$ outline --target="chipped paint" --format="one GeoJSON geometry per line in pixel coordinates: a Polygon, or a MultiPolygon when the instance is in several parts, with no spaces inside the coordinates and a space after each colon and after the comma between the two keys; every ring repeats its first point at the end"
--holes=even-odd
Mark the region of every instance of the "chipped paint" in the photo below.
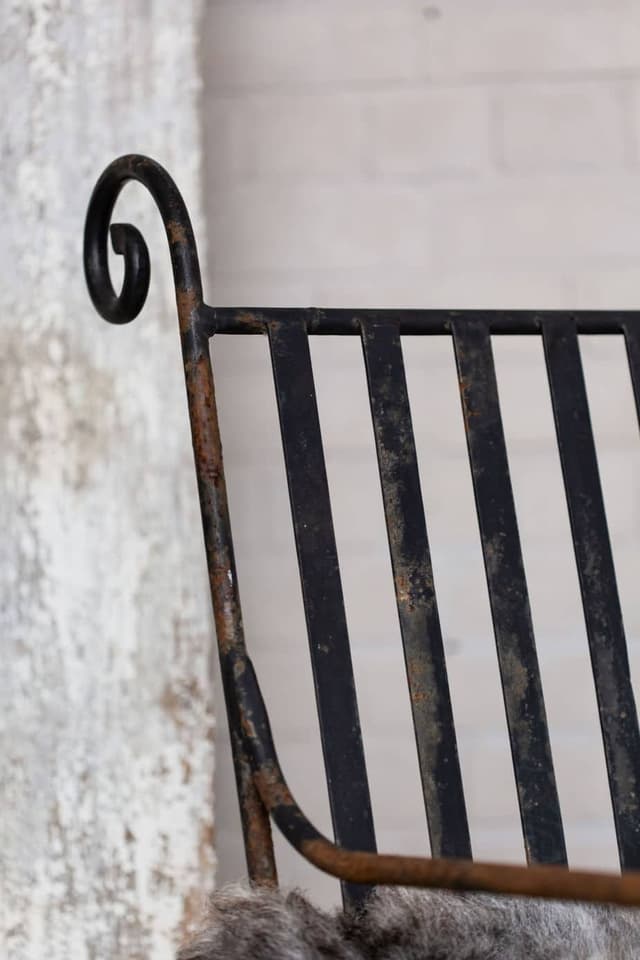
{"type": "Polygon", "coordinates": [[[151,200],[133,187],[119,203],[119,217],[137,224],[150,245],[153,274],[149,300],[138,323],[118,331],[97,318],[86,293],[80,259],[84,213],[94,179],[108,160],[129,148],[151,153],[176,172],[203,239],[200,211],[197,42],[200,2],[182,4],[178,31],[173,4],[139,0],[110,8],[93,0],[35,0],[7,5],[0,44],[11,107],[2,117],[5,156],[0,175],[8,202],[0,245],[5,271],[0,289],[3,322],[0,331],[4,375],[0,380],[0,436],[3,452],[0,505],[3,530],[0,616],[6,665],[0,676],[2,773],[0,954],[18,960],[94,960],[105,957],[170,959],[185,928],[196,920],[214,872],[212,807],[213,725],[209,664],[212,631],[167,245],[151,200]]]}

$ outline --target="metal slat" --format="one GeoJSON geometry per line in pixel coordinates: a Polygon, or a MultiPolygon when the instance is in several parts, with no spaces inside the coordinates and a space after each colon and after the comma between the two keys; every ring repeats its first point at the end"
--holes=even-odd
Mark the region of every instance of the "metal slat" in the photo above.
{"type": "Polygon", "coordinates": [[[627,650],[593,436],[575,322],[567,317],[546,322],[543,331],[544,346],[566,494],[595,684],[621,865],[623,869],[640,869],[640,734],[631,681],[627,650]]]}
{"type": "Polygon", "coordinates": [[[640,320],[637,318],[632,321],[623,323],[623,329],[632,384],[638,421],[640,426],[640,320]]]}
{"type": "Polygon", "coordinates": [[[433,856],[471,857],[471,847],[435,590],[399,331],[396,324],[363,322],[362,339],[396,595],[430,841],[433,856]]]}
{"type": "MultiPolygon", "coordinates": [[[[307,333],[303,324],[274,322],[268,328],[274,377],[311,656],[334,835],[339,844],[355,850],[375,851],[376,845],[341,583],[307,333]]],[[[343,886],[343,892],[350,901],[359,900],[366,892],[348,884],[343,886]]]]}
{"type": "Polygon", "coordinates": [[[566,852],[525,575],[510,477],[488,323],[483,319],[453,321],[452,330],[464,420],[496,642],[526,854],[529,862],[566,863],[566,852]]]}

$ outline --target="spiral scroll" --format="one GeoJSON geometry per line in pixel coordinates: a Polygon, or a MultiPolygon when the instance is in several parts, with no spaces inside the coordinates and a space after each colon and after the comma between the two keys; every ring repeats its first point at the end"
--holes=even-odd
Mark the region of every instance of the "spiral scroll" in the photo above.
{"type": "Polygon", "coordinates": [[[179,308],[186,304],[191,312],[202,304],[202,285],[196,245],[190,220],[185,204],[172,178],[157,162],[140,155],[125,155],[110,163],[97,182],[90,201],[85,225],[84,244],[84,267],[89,292],[95,308],[105,320],[115,324],[124,324],[134,319],[143,307],[149,289],[150,267],[148,248],[140,231],[131,224],[110,224],[113,207],[126,181],[135,180],[143,184],[152,195],[159,209],[169,241],[176,294],[179,308]],[[124,280],[119,295],[114,290],[109,271],[107,241],[109,234],[114,251],[124,257],[124,280]]]}

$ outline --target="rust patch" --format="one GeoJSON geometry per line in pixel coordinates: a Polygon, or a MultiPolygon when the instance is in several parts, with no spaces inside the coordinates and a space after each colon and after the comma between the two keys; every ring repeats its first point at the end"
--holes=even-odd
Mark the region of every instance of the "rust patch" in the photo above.
{"type": "Polygon", "coordinates": [[[239,310],[236,314],[236,320],[243,326],[245,333],[259,333],[266,334],[266,323],[260,315],[252,311],[239,310]]]}
{"type": "Polygon", "coordinates": [[[192,237],[190,236],[190,232],[184,224],[174,220],[170,220],[166,222],[166,230],[169,241],[172,244],[192,242],[192,237]]]}
{"type": "Polygon", "coordinates": [[[268,804],[270,808],[278,806],[296,807],[297,806],[293,796],[280,774],[273,764],[265,764],[255,773],[255,778],[260,794],[268,800],[268,804]]]}
{"type": "Polygon", "coordinates": [[[301,842],[301,852],[309,861],[329,874],[354,883],[402,885],[487,892],[511,895],[615,904],[640,907],[640,872],[629,872],[622,875],[570,870],[559,866],[522,866],[477,862],[461,859],[436,859],[374,854],[340,848],[321,837],[301,842]]]}
{"type": "Polygon", "coordinates": [[[406,574],[400,573],[395,577],[396,595],[398,604],[412,606],[412,593],[410,579],[406,574]]]}
{"type": "Polygon", "coordinates": [[[480,416],[480,412],[474,409],[471,404],[472,386],[467,377],[459,376],[458,382],[462,408],[463,419],[466,433],[468,433],[471,421],[480,416]]]}
{"type": "Polygon", "coordinates": [[[245,838],[245,845],[250,879],[255,883],[273,887],[277,886],[277,875],[274,858],[269,815],[256,788],[248,761],[242,756],[239,761],[241,773],[241,808],[245,838]]]}
{"type": "Polygon", "coordinates": [[[192,318],[194,313],[201,304],[201,298],[198,292],[193,288],[176,287],[176,300],[180,330],[182,334],[186,333],[190,327],[192,318]]]}
{"type": "Polygon", "coordinates": [[[245,711],[241,711],[241,725],[244,735],[252,739],[256,738],[257,734],[255,726],[250,718],[245,711]]]}

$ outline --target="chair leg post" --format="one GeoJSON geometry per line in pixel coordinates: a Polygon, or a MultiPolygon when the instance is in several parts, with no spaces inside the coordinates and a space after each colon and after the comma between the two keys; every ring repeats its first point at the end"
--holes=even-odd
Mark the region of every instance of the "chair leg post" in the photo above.
{"type": "Polygon", "coordinates": [[[244,634],[233,550],[217,411],[207,333],[202,328],[197,313],[181,318],[185,374],[208,567],[220,662],[232,740],[234,764],[249,877],[252,884],[269,887],[277,887],[277,875],[269,814],[255,786],[253,773],[236,710],[233,671],[234,654],[245,654],[244,634]]]}
{"type": "Polygon", "coordinates": [[[273,888],[278,887],[278,879],[273,847],[271,826],[269,814],[257,790],[249,759],[242,745],[235,741],[236,749],[235,753],[241,816],[249,878],[252,885],[273,888]]]}

